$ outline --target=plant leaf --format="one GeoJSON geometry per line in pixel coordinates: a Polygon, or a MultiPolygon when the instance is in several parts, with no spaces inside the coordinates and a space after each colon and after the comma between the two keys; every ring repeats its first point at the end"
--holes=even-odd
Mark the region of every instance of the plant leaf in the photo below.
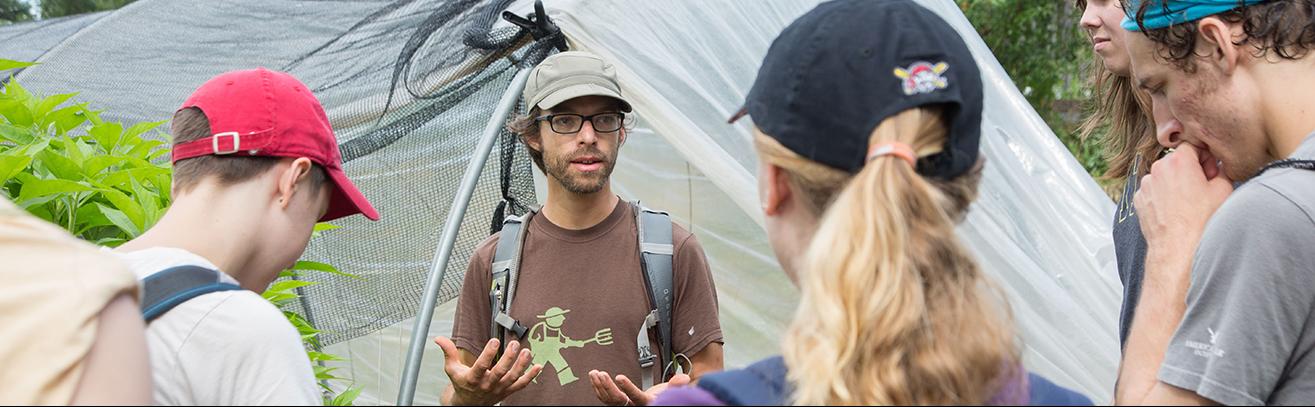
{"type": "Polygon", "coordinates": [[[103,196],[113,204],[115,208],[123,212],[139,230],[144,224],[145,215],[143,209],[135,201],[119,190],[112,188],[106,188],[100,190],[103,196]]]}
{"type": "Polygon", "coordinates": [[[96,203],[101,212],[112,224],[125,232],[130,238],[134,238],[140,235],[141,230],[137,226],[124,212],[96,203]]]}
{"type": "Polygon", "coordinates": [[[35,138],[30,129],[15,126],[5,123],[0,123],[0,141],[9,141],[19,145],[24,145],[32,142],[35,138]]]}
{"type": "Polygon", "coordinates": [[[29,102],[32,98],[31,94],[16,81],[11,80],[6,85],[4,89],[4,94],[20,102],[29,102]]]}
{"type": "Polygon", "coordinates": [[[133,196],[143,209],[144,218],[142,226],[143,230],[148,229],[154,225],[162,215],[163,205],[159,202],[157,194],[149,190],[135,177],[130,179],[130,183],[133,191],[133,196]]]}
{"type": "Polygon", "coordinates": [[[313,351],[307,351],[308,356],[312,362],[344,361],[347,360],[340,357],[330,354],[321,352],[313,351]]]}
{"type": "Polygon", "coordinates": [[[84,175],[80,165],[61,153],[54,150],[47,149],[38,154],[36,158],[41,162],[44,167],[52,173],[55,177],[66,180],[84,180],[84,175]]]}
{"type": "Polygon", "coordinates": [[[113,248],[118,246],[123,243],[127,242],[127,240],[122,238],[112,237],[97,239],[94,243],[99,246],[103,246],[113,248]]]}
{"type": "Polygon", "coordinates": [[[88,178],[99,179],[104,184],[104,177],[99,177],[105,169],[122,164],[125,160],[122,156],[112,155],[98,155],[88,158],[83,164],[83,172],[88,178]]]}
{"type": "Polygon", "coordinates": [[[291,292],[297,288],[318,284],[315,282],[296,280],[287,280],[281,281],[272,284],[266,291],[286,291],[291,292]]]}
{"type": "Polygon", "coordinates": [[[2,185],[27,167],[32,162],[32,157],[24,155],[0,155],[0,185],[2,185]]]}
{"type": "Polygon", "coordinates": [[[0,71],[2,71],[19,68],[24,68],[33,66],[38,63],[32,62],[25,62],[6,59],[0,58],[0,71]]]}
{"type": "MultiPolygon", "coordinates": [[[[22,99],[14,98],[9,100],[0,101],[0,115],[9,121],[10,124],[21,127],[28,127],[34,125],[34,117],[30,109],[22,99]]],[[[10,84],[17,84],[11,80],[10,84]]]]}
{"type": "Polygon", "coordinates": [[[349,387],[347,390],[340,394],[330,401],[329,406],[353,406],[355,400],[359,395],[363,389],[363,387],[349,387]]]}
{"type": "Polygon", "coordinates": [[[119,143],[124,131],[121,124],[113,122],[106,122],[92,126],[86,133],[98,143],[103,152],[112,152],[119,143]]]}
{"type": "Polygon", "coordinates": [[[57,134],[62,135],[86,122],[86,116],[83,114],[86,110],[86,103],[77,105],[65,107],[54,111],[48,114],[46,118],[46,123],[55,127],[57,134]]]}
{"type": "Polygon", "coordinates": [[[338,229],[342,227],[326,222],[322,222],[315,225],[313,231],[313,236],[318,237],[321,232],[338,229]]]}
{"type": "Polygon", "coordinates": [[[310,261],[298,261],[293,265],[293,270],[302,271],[316,271],[357,279],[362,279],[361,277],[340,271],[335,267],[326,263],[310,261]]]}
{"type": "MultiPolygon", "coordinates": [[[[161,174],[169,174],[170,170],[153,166],[125,169],[120,169],[105,176],[100,181],[103,185],[111,187],[121,187],[125,189],[130,189],[129,185],[134,181],[151,178],[161,174]]],[[[128,163],[130,160],[121,160],[120,163],[128,163]]]]}
{"type": "Polygon", "coordinates": [[[81,183],[68,180],[58,179],[34,179],[23,183],[18,200],[20,202],[53,195],[81,192],[95,191],[97,189],[81,183]]]}
{"type": "Polygon", "coordinates": [[[84,205],[76,210],[76,218],[78,222],[74,234],[82,237],[83,234],[92,228],[106,226],[115,226],[102,211],[100,205],[94,204],[89,205],[84,205]]]}
{"type": "Polygon", "coordinates": [[[135,124],[124,131],[123,136],[124,139],[140,139],[140,136],[151,130],[156,128],[168,122],[166,119],[161,121],[151,122],[143,122],[135,124]]]}
{"type": "Polygon", "coordinates": [[[37,104],[34,113],[36,117],[44,117],[60,105],[66,102],[77,94],[75,93],[69,93],[67,94],[60,94],[47,97],[37,104]]]}

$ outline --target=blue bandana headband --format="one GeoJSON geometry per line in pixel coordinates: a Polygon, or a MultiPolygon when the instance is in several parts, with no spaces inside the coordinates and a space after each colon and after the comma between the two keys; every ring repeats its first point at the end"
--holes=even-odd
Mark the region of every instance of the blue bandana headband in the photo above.
{"type": "MultiPolygon", "coordinates": [[[[1262,3],[1269,0],[1148,0],[1154,2],[1147,10],[1142,22],[1147,30],[1159,29],[1182,23],[1193,21],[1209,16],[1226,12],[1241,7],[1262,3]]],[[[1132,0],[1127,2],[1126,16],[1121,23],[1123,28],[1131,32],[1140,31],[1142,27],[1137,24],[1136,14],[1142,2],[1147,0],[1132,0]]]]}

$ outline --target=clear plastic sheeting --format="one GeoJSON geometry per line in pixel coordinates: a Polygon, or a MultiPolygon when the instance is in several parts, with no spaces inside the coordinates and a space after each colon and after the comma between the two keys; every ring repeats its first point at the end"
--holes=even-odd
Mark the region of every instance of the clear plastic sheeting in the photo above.
{"type": "MultiPolygon", "coordinates": [[[[1103,402],[1111,396],[1119,355],[1116,331],[1120,294],[1110,236],[1113,205],[1026,102],[959,9],[949,0],[920,1],[950,21],[969,44],[983,73],[986,103],[982,149],[988,161],[979,199],[959,233],[1008,295],[1025,349],[1025,362],[1030,369],[1103,402]]],[[[662,164],[672,158],[622,153],[622,165],[651,170],[638,178],[619,176],[620,188],[641,199],[678,205],[685,196],[678,183],[713,184],[724,193],[696,195],[691,207],[709,214],[696,219],[756,219],[759,215],[750,124],[727,125],[726,118],[739,109],[771,41],[784,26],[816,5],[817,1],[703,1],[696,4],[633,0],[609,2],[602,8],[597,1],[579,0],[554,2],[550,14],[564,30],[573,48],[593,51],[617,63],[619,76],[646,128],[670,144],[692,169],[662,164]]],[[[753,314],[765,319],[750,329],[732,323],[727,326],[727,364],[732,367],[775,352],[775,332],[791,315],[788,295],[778,294],[782,280],[770,277],[773,267],[736,267],[744,259],[772,258],[760,229],[738,234],[752,225],[719,225],[714,222],[695,227],[714,264],[737,263],[716,269],[716,283],[721,293],[723,322],[753,314]],[[746,338],[765,339],[743,344],[746,338]]],[[[625,149],[633,149],[641,137],[632,137],[625,149]]],[[[528,8],[528,0],[513,7],[528,8]]]]}

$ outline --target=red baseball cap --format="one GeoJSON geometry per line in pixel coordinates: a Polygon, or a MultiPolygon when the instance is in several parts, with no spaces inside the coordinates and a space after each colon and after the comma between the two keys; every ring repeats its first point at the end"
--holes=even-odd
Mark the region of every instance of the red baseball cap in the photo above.
{"type": "Polygon", "coordinates": [[[179,109],[198,107],[209,120],[212,136],[174,146],[172,162],[208,155],[221,155],[308,158],[323,168],[334,185],[328,210],[319,221],[328,221],[360,213],[371,220],[379,220],[378,213],[343,172],[341,156],[335,136],[322,106],[305,85],[289,74],[259,68],[255,69],[227,72],[209,80],[194,92],[179,109]]]}

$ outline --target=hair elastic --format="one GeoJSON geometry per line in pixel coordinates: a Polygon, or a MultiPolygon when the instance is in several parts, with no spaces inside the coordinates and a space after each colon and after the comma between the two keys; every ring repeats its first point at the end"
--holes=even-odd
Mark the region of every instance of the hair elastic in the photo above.
{"type": "Polygon", "coordinates": [[[902,159],[912,165],[916,166],[916,156],[913,149],[907,144],[896,142],[885,142],[872,145],[868,150],[867,159],[869,162],[880,157],[892,155],[902,159]]]}

